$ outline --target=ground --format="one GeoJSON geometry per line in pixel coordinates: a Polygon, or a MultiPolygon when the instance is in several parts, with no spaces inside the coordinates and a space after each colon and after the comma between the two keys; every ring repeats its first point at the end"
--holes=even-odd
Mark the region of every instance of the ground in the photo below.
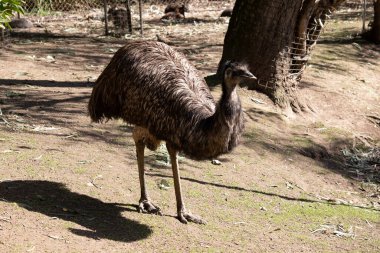
{"type": "MultiPolygon", "coordinates": [[[[230,154],[219,157],[222,165],[215,165],[208,161],[194,161],[181,156],[180,164],[185,203],[192,212],[201,216],[207,221],[207,225],[182,224],[175,218],[176,210],[175,197],[168,156],[164,147],[146,154],[148,188],[153,201],[163,209],[163,216],[140,214],[135,210],[140,195],[134,144],[129,126],[117,120],[102,124],[91,123],[87,113],[87,104],[93,83],[115,52],[126,41],[95,35],[82,37],[78,30],[60,29],[66,25],[58,22],[48,22],[46,28],[34,28],[38,35],[16,31],[8,43],[0,52],[0,165],[0,252],[237,252],[380,252],[380,211],[378,153],[379,138],[380,78],[379,47],[366,43],[354,35],[360,32],[361,22],[355,18],[342,18],[338,15],[326,27],[322,40],[318,44],[300,85],[300,93],[315,111],[288,118],[264,95],[241,88],[239,92],[245,112],[246,127],[241,145],[230,154]]],[[[219,11],[205,8],[196,13],[201,19],[182,24],[163,24],[154,19],[146,23],[145,38],[154,38],[159,34],[174,47],[184,53],[205,77],[215,72],[221,52],[228,19],[218,19],[219,11]]],[[[220,86],[211,89],[216,98],[220,95],[220,86]]],[[[137,39],[137,34],[126,39],[137,39]]]]}

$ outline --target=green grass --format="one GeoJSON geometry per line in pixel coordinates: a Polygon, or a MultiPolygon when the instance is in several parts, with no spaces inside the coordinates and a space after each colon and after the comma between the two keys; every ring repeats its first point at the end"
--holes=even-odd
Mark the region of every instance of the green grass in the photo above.
{"type": "Polygon", "coordinates": [[[186,197],[191,198],[195,198],[197,199],[202,197],[203,196],[203,192],[199,190],[195,189],[191,189],[187,191],[186,197]]]}
{"type": "Polygon", "coordinates": [[[75,223],[74,223],[70,221],[64,221],[62,225],[63,228],[67,230],[70,230],[75,228],[75,223]]]}
{"type": "Polygon", "coordinates": [[[61,164],[60,163],[59,161],[48,155],[44,155],[46,156],[42,156],[41,161],[42,159],[42,166],[46,168],[49,168],[51,170],[55,170],[59,168],[61,164]]]}
{"type": "Polygon", "coordinates": [[[6,91],[6,97],[11,98],[15,98],[24,97],[27,95],[24,93],[17,92],[11,91],[6,91]]]}
{"type": "Polygon", "coordinates": [[[324,123],[320,121],[317,121],[309,125],[311,128],[316,128],[314,129],[323,128],[325,127],[324,123]]]}
{"type": "Polygon", "coordinates": [[[26,171],[27,175],[33,178],[36,176],[37,176],[38,172],[38,168],[37,168],[33,165],[30,165],[26,166],[24,170],[26,171]]]}
{"type": "Polygon", "coordinates": [[[252,195],[252,193],[248,192],[243,192],[245,193],[241,193],[237,196],[233,196],[236,194],[229,194],[220,198],[220,204],[224,204],[227,208],[231,208],[235,209],[237,208],[241,209],[241,208],[253,210],[259,210],[260,207],[262,203],[258,202],[255,201],[252,195]],[[228,200],[226,202],[225,198],[226,199],[228,200]]]}
{"type": "Polygon", "coordinates": [[[316,240],[316,239],[312,234],[294,233],[296,234],[292,234],[294,238],[296,238],[300,243],[310,245],[314,245],[318,247],[318,248],[322,248],[324,251],[322,252],[330,252],[328,250],[330,246],[327,240],[316,240]]]}
{"type": "Polygon", "coordinates": [[[40,146],[39,143],[36,139],[37,138],[29,137],[26,141],[27,145],[31,146],[33,148],[38,148],[40,146]]]}
{"type": "Polygon", "coordinates": [[[334,141],[338,140],[342,138],[347,138],[351,136],[351,135],[349,132],[339,128],[335,127],[327,127],[325,128],[320,130],[320,132],[327,140],[334,141]]]}
{"type": "Polygon", "coordinates": [[[305,148],[309,147],[312,147],[314,145],[313,141],[306,137],[300,136],[294,136],[292,139],[292,141],[296,146],[305,148]]]}
{"type": "Polygon", "coordinates": [[[74,173],[80,175],[82,175],[86,173],[87,172],[87,168],[86,168],[82,166],[77,166],[79,167],[75,167],[73,170],[74,173]]]}
{"type": "Polygon", "coordinates": [[[362,220],[366,220],[370,222],[380,222],[380,212],[378,211],[342,205],[336,205],[325,203],[294,203],[280,202],[280,212],[273,215],[272,221],[279,225],[290,222],[294,222],[301,223],[299,221],[312,222],[318,225],[324,223],[337,221],[338,222],[350,224],[352,222],[362,220]]]}
{"type": "Polygon", "coordinates": [[[254,131],[248,132],[244,132],[243,135],[243,137],[248,138],[246,139],[252,140],[252,139],[254,140],[258,138],[260,136],[258,132],[256,130],[254,131]]]}

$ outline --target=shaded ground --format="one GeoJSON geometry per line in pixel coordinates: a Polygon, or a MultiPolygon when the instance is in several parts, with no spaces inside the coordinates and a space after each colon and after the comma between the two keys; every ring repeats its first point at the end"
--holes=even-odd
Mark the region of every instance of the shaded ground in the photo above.
{"type": "MultiPolygon", "coordinates": [[[[379,48],[365,43],[352,35],[361,31],[361,24],[358,20],[344,19],[327,25],[323,39],[317,47],[300,88],[316,112],[289,119],[274,107],[268,98],[255,92],[239,89],[247,120],[243,143],[233,153],[219,158],[223,165],[215,166],[208,161],[196,162],[183,157],[180,161],[185,200],[189,209],[207,220],[207,225],[183,225],[175,219],[175,199],[170,167],[167,163],[167,154],[164,148],[147,154],[148,185],[152,199],[163,208],[164,217],[138,214],[135,207],[139,197],[138,175],[133,141],[129,127],[117,120],[103,125],[91,124],[86,112],[87,103],[93,83],[114,53],[125,42],[120,39],[105,38],[94,35],[89,37],[60,31],[59,36],[44,32],[44,28],[34,28],[40,36],[27,36],[19,31],[15,32],[12,43],[0,51],[0,240],[0,252],[144,252],[222,252],[340,252],[344,251],[373,252],[380,251],[379,171],[375,164],[367,164],[365,170],[350,163],[351,151],[369,152],[379,145],[380,131],[376,117],[380,116],[380,77],[379,48]]],[[[215,71],[221,53],[224,33],[227,27],[227,19],[217,19],[220,10],[203,10],[191,15],[208,22],[168,25],[152,21],[147,23],[146,37],[155,39],[158,33],[181,51],[207,76],[215,71]]],[[[212,94],[219,96],[219,87],[215,87],[212,94]]],[[[49,29],[54,29],[54,23],[49,23],[49,29]]]]}

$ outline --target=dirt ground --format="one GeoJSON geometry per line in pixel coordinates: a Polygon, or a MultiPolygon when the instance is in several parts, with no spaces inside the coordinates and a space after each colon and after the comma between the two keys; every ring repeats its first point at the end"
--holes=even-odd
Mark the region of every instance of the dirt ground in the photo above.
{"type": "MultiPolygon", "coordinates": [[[[300,96],[304,96],[316,112],[287,117],[264,95],[239,88],[247,122],[242,144],[230,154],[220,157],[221,165],[214,165],[209,161],[198,162],[182,157],[180,163],[185,202],[192,212],[201,216],[207,221],[207,225],[182,224],[175,218],[176,210],[175,197],[168,156],[164,146],[156,152],[148,152],[146,157],[148,186],[151,197],[163,210],[163,216],[140,214],[135,210],[140,195],[134,145],[131,135],[131,128],[120,121],[111,121],[106,124],[91,124],[86,107],[93,83],[118,48],[125,43],[124,39],[108,38],[95,34],[84,36],[81,31],[87,20],[79,21],[75,29],[63,29],[68,25],[60,21],[46,22],[45,27],[24,31],[14,31],[10,43],[3,47],[0,52],[0,252],[266,252],[380,252],[380,179],[379,174],[380,48],[367,43],[354,35],[360,32],[361,22],[347,12],[330,21],[307,69],[300,87],[300,96]]],[[[177,24],[162,24],[157,19],[146,21],[145,38],[156,39],[156,33],[171,42],[174,47],[185,53],[192,63],[206,76],[214,72],[220,57],[228,19],[218,19],[219,11],[207,8],[194,14],[192,22],[177,24]]],[[[218,86],[212,89],[215,97],[221,96],[218,86]]],[[[137,34],[126,39],[139,39],[137,34]]],[[[92,21],[95,28],[101,21],[92,21]]]]}

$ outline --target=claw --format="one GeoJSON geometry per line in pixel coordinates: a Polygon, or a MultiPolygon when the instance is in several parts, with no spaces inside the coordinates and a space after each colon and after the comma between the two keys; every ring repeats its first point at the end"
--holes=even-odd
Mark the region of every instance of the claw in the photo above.
{"type": "Polygon", "coordinates": [[[189,222],[192,222],[198,224],[206,224],[206,223],[201,217],[190,214],[192,213],[184,212],[180,212],[178,215],[178,219],[179,219],[181,223],[186,224],[189,222]]]}
{"type": "Polygon", "coordinates": [[[154,214],[162,216],[162,214],[161,209],[157,206],[156,206],[148,200],[140,200],[140,202],[138,208],[137,208],[139,213],[145,213],[154,214]]]}
{"type": "Polygon", "coordinates": [[[183,214],[182,214],[178,216],[178,220],[179,219],[181,223],[186,224],[188,223],[187,219],[185,218],[183,214]]]}

